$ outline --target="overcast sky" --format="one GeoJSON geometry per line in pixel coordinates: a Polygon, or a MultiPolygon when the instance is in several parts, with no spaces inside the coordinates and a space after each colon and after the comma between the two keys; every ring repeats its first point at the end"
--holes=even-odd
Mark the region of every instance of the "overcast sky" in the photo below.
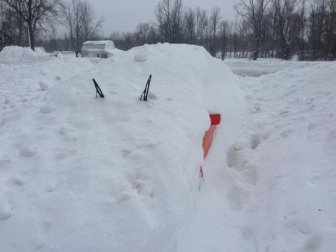
{"type": "MultiPolygon", "coordinates": [[[[155,21],[154,9],[159,0],[88,0],[93,7],[97,16],[103,16],[105,20],[103,30],[104,34],[109,35],[114,31],[127,32],[134,31],[138,23],[155,21]]],[[[233,6],[237,0],[184,0],[183,2],[185,6],[196,7],[200,7],[203,9],[211,9],[215,6],[219,6],[221,9],[221,16],[225,19],[234,19],[235,13],[233,6]]]]}

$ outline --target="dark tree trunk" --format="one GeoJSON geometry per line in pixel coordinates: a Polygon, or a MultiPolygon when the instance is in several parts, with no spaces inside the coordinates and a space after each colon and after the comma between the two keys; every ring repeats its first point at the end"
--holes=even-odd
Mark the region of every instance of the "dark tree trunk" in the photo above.
{"type": "Polygon", "coordinates": [[[30,46],[32,50],[35,50],[35,39],[33,25],[29,23],[28,24],[29,36],[30,42],[30,46]]]}

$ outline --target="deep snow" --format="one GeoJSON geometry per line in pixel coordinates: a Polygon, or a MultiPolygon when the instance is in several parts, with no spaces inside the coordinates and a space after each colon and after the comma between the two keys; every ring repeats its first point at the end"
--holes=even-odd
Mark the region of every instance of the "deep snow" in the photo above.
{"type": "Polygon", "coordinates": [[[135,48],[127,52],[118,52],[110,59],[92,63],[86,59],[63,56],[56,58],[42,52],[34,53],[26,49],[12,48],[0,53],[0,231],[0,251],[59,251],[63,252],[90,251],[283,251],[315,251],[332,252],[336,247],[336,218],[333,213],[336,208],[336,128],[335,109],[336,90],[335,63],[307,63],[275,61],[229,61],[228,65],[236,72],[245,75],[267,74],[260,77],[240,77],[232,73],[224,62],[211,58],[202,48],[195,46],[162,44],[135,48]],[[201,146],[203,134],[209,125],[209,111],[222,113],[222,123],[218,129],[212,148],[204,164],[201,146]],[[149,74],[153,74],[149,102],[140,102],[139,98],[149,74]],[[96,79],[105,94],[105,99],[96,98],[92,78],[96,79]],[[200,165],[204,166],[205,178],[200,191],[198,172],[200,165]],[[246,74],[246,69],[253,71],[257,74],[246,74]]]}
{"type": "Polygon", "coordinates": [[[277,65],[278,72],[256,78],[248,77],[241,77],[239,83],[245,93],[245,99],[249,104],[247,117],[240,123],[244,125],[244,132],[232,142],[231,132],[226,129],[225,120],[219,131],[206,162],[206,183],[203,187],[191,225],[185,227],[181,235],[179,251],[293,251],[298,252],[317,251],[330,252],[336,249],[336,218],[334,213],[336,208],[336,152],[335,129],[336,88],[335,63],[307,63],[292,62],[286,66],[283,62],[272,61],[251,62],[238,60],[243,62],[241,74],[249,63],[252,69],[263,64],[269,69],[277,65]]]}

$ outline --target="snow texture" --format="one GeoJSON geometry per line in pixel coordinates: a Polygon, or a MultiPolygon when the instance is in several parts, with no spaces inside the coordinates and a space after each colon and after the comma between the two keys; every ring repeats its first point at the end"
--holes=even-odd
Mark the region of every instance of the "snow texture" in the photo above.
{"type": "Polygon", "coordinates": [[[0,220],[0,251],[58,251],[62,252],[107,251],[129,252],[186,251],[215,252],[213,251],[330,252],[336,247],[336,220],[334,212],[336,208],[336,121],[335,116],[336,80],[334,63],[309,63],[274,61],[231,61],[227,64],[210,56],[203,48],[195,46],[159,44],[139,47],[126,52],[119,51],[110,59],[90,60],[66,56],[56,58],[44,53],[37,53],[25,48],[5,48],[0,54],[0,220]],[[207,158],[203,162],[202,138],[210,123],[210,112],[222,113],[222,120],[207,158]],[[138,100],[151,73],[153,75],[148,102],[138,100]],[[252,74],[245,74],[246,68],[266,70],[260,77],[244,77],[233,74],[228,66],[241,75],[261,75],[257,70],[252,74]],[[105,95],[104,99],[96,98],[92,78],[96,79],[105,95]],[[205,182],[200,184],[198,174],[201,164],[205,173],[205,182]],[[142,55],[147,60],[136,60],[136,55],[142,55]]]}

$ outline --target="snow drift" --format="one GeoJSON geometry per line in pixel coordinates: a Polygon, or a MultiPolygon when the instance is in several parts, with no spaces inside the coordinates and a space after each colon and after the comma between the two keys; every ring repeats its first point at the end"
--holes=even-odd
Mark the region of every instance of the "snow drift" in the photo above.
{"type": "Polygon", "coordinates": [[[5,63],[30,62],[36,60],[40,60],[44,57],[50,56],[45,52],[46,51],[42,48],[38,47],[33,51],[29,48],[27,47],[11,46],[5,46],[0,52],[0,62],[5,63]]]}
{"type": "Polygon", "coordinates": [[[198,192],[198,171],[203,162],[202,138],[210,123],[209,112],[220,112],[226,129],[230,129],[233,137],[240,127],[240,121],[244,115],[245,101],[232,73],[221,61],[213,58],[202,48],[195,46],[165,44],[139,47],[127,52],[119,52],[110,59],[101,61],[95,66],[84,60],[50,59],[45,64],[21,65],[19,69],[12,65],[0,64],[1,72],[7,72],[7,78],[1,80],[1,88],[7,90],[1,101],[2,107],[0,129],[1,152],[0,157],[0,243],[1,251],[120,251],[170,251],[175,248],[177,232],[193,210],[198,192]],[[19,100],[25,105],[16,110],[16,97],[11,86],[7,84],[17,72],[31,73],[27,81],[20,74],[16,82],[27,82],[19,100]],[[149,102],[140,102],[139,98],[149,74],[153,74],[149,102]],[[106,99],[96,99],[92,78],[96,79],[105,95],[106,99]],[[135,55],[145,55],[146,61],[134,61],[135,55]]]}

